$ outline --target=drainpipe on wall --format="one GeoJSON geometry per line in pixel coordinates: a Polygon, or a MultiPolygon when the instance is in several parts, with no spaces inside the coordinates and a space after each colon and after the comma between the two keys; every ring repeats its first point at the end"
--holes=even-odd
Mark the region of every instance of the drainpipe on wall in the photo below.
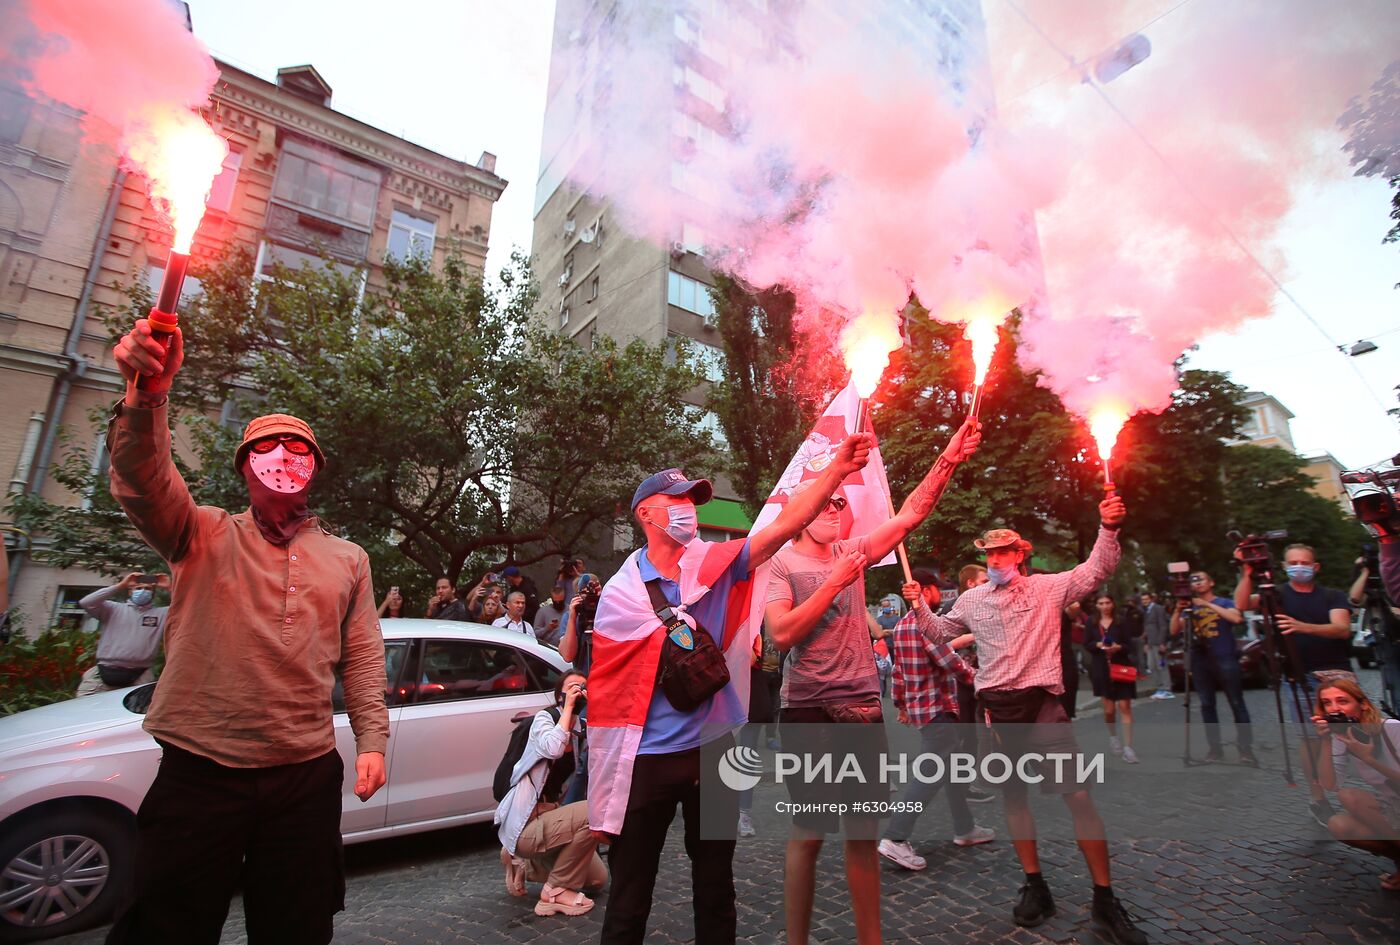
{"type": "MultiPolygon", "coordinates": [[[[63,373],[56,378],[47,413],[47,422],[38,454],[28,472],[25,494],[39,494],[46,481],[58,430],[74,381],[86,375],[87,363],[81,355],[79,344],[85,327],[92,294],[100,272],[127,175],[126,171],[118,170],[113,179],[72,323],[68,332],[63,355],[67,365],[63,373]]],[[[17,550],[10,564],[9,589],[12,597],[31,542],[28,537],[20,537],[17,543],[17,550]]]]}

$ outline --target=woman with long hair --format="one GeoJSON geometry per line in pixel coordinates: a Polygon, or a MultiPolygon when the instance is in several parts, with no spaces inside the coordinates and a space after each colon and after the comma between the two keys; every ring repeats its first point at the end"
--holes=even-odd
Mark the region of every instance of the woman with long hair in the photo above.
{"type": "MultiPolygon", "coordinates": [[[[1086,629],[1085,645],[1092,655],[1091,678],[1094,694],[1102,698],[1104,719],[1109,731],[1111,750],[1129,764],[1139,763],[1132,745],[1132,730],[1133,722],[1132,701],[1136,696],[1136,679],[1115,679],[1112,666],[1134,668],[1131,650],[1131,632],[1127,624],[1117,617],[1114,599],[1104,592],[1095,598],[1095,614],[1086,629]],[[1122,717],[1122,740],[1118,735],[1118,718],[1122,717]]],[[[1119,670],[1120,674],[1126,675],[1126,670],[1119,670]]]]}
{"type": "Polygon", "coordinates": [[[1393,860],[1396,870],[1381,877],[1381,887],[1389,891],[1400,891],[1400,720],[1384,719],[1375,705],[1354,680],[1335,679],[1325,683],[1319,691],[1313,719],[1323,744],[1317,772],[1323,789],[1336,791],[1344,811],[1334,814],[1327,822],[1328,831],[1341,842],[1393,860]],[[1337,765],[1350,755],[1352,772],[1372,789],[1337,787],[1337,765]]]}
{"type": "Polygon", "coordinates": [[[505,614],[503,599],[500,589],[492,587],[486,594],[481,605],[481,615],[477,621],[489,625],[498,618],[505,614]]]}

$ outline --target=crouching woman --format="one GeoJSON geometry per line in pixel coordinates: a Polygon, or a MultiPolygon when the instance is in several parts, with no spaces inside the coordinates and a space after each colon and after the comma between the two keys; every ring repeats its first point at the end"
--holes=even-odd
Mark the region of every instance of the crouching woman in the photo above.
{"type": "Polygon", "coordinates": [[[524,752],[511,773],[511,789],[500,802],[495,815],[508,889],[512,895],[524,896],[526,879],[545,883],[534,911],[539,915],[583,915],[595,904],[582,890],[601,888],[607,880],[607,870],[597,853],[597,842],[588,827],[587,802],[559,805],[567,779],[573,771],[576,752],[582,733],[578,718],[586,699],[586,675],[571,671],[562,676],[555,688],[555,707],[539,711],[534,717],[524,752]]]}
{"type": "Polygon", "coordinates": [[[1397,870],[1380,878],[1383,889],[1400,892],[1400,720],[1384,720],[1377,708],[1353,680],[1335,679],[1321,686],[1313,720],[1322,741],[1319,781],[1326,790],[1336,790],[1344,811],[1331,817],[1327,825],[1334,837],[1342,842],[1392,860],[1397,870]],[[1337,787],[1339,766],[1344,766],[1349,755],[1353,774],[1371,788],[1337,787]]]}

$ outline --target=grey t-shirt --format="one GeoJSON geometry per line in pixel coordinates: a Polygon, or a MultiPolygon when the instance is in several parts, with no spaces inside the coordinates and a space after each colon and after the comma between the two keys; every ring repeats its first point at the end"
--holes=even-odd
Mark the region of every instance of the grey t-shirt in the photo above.
{"type": "MultiPolygon", "coordinates": [[[[799,707],[849,703],[879,698],[880,688],[867,621],[863,575],[839,593],[808,636],[789,651],[781,693],[782,707],[799,707]]],[[[823,560],[803,555],[789,545],[773,557],[767,602],[789,601],[795,608],[811,597],[828,578],[837,558],[851,550],[869,553],[865,538],[834,542],[831,557],[823,560]]]]}

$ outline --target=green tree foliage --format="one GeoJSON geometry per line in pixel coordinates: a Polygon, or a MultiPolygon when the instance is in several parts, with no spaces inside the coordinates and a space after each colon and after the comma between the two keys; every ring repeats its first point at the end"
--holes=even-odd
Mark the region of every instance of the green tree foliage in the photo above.
{"type": "MultiPolygon", "coordinates": [[[[328,462],[313,484],[311,502],[328,526],[370,550],[380,592],[395,582],[414,595],[440,573],[456,581],[463,572],[503,560],[526,564],[568,551],[626,513],[626,500],[638,481],[661,465],[683,465],[705,473],[713,443],[696,427],[698,412],[680,400],[700,379],[687,354],[635,342],[624,347],[600,337],[588,351],[531,320],[538,295],[526,261],[516,256],[490,287],[455,257],[436,274],[421,262],[386,265],[383,289],[361,294],[361,273],[331,266],[278,269],[252,293],[251,260],[239,253],[198,274],[206,291],[182,316],[188,358],[172,392],[172,409],[192,428],[200,470],[187,478],[198,501],[234,509],[246,508],[246,487],[230,463],[242,424],[213,422],[206,414],[229,401],[242,419],[269,412],[291,413],[311,423],[328,462]]],[[[19,519],[32,529],[66,528],[53,553],[113,573],[133,567],[139,546],[105,496],[99,514],[52,508],[32,499],[19,519]]],[[[148,308],[149,297],[138,288],[107,320],[114,339],[148,308]]],[[[99,495],[76,450],[60,469],[63,484],[77,493],[99,495]]]]}
{"type": "Polygon", "coordinates": [[[756,293],[718,273],[713,294],[724,355],[724,378],[711,387],[708,404],[717,415],[729,444],[728,475],[751,517],[757,512],[834,392],[846,381],[846,370],[829,336],[818,330],[798,332],[795,296],[780,287],[756,293]]]}
{"type": "Polygon", "coordinates": [[[1343,585],[1349,580],[1351,564],[1359,553],[1361,544],[1371,539],[1364,528],[1335,503],[1310,491],[1314,481],[1301,470],[1306,462],[1293,453],[1280,449],[1244,445],[1229,449],[1223,468],[1229,527],[1248,533],[1261,533],[1276,529],[1286,529],[1289,536],[1287,542],[1273,542],[1276,561],[1281,561],[1283,544],[1296,542],[1311,545],[1325,566],[1322,580],[1334,586],[1343,585]]]}

